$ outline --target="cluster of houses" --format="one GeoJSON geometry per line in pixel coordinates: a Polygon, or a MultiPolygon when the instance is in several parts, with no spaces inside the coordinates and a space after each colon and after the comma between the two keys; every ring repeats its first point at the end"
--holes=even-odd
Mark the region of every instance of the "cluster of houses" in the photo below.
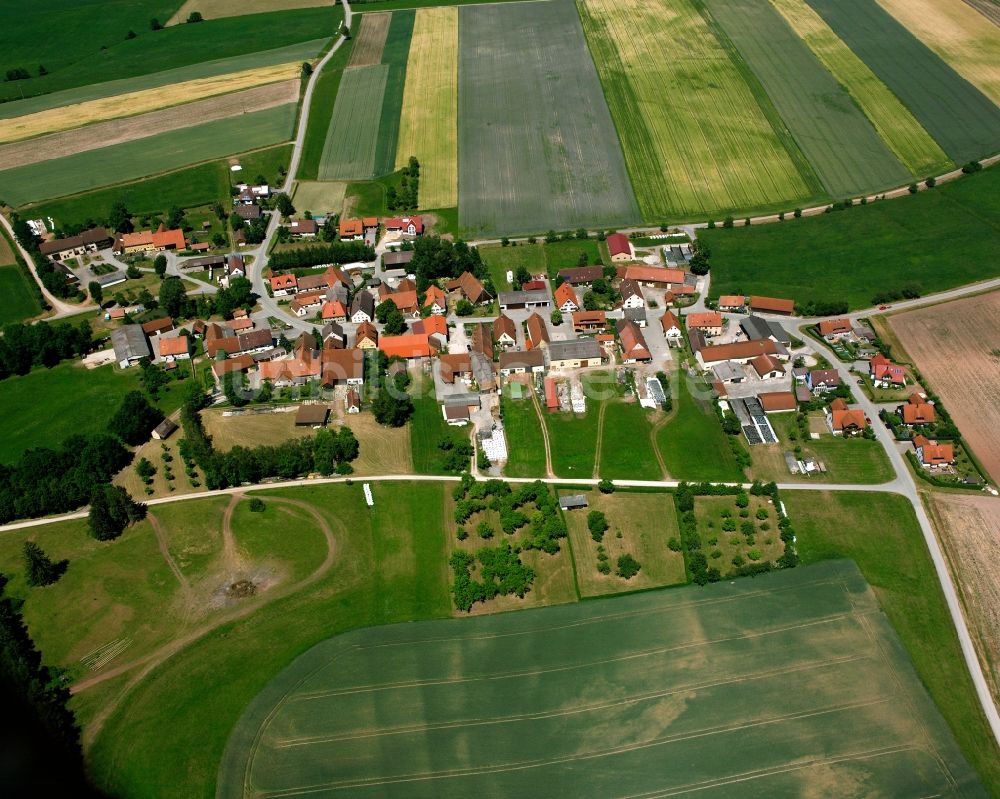
{"type": "Polygon", "coordinates": [[[246,278],[248,274],[247,264],[243,255],[235,253],[220,255],[202,256],[183,261],[182,267],[185,271],[200,270],[208,272],[210,281],[218,281],[220,285],[227,287],[232,279],[239,277],[246,278]]]}

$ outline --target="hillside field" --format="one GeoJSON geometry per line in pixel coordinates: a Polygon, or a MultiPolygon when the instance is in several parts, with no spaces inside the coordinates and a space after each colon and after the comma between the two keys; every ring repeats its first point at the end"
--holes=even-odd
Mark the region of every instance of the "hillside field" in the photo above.
{"type": "Polygon", "coordinates": [[[286,104],[244,115],[221,119],[124,143],[2,171],[0,177],[5,201],[16,207],[41,200],[60,197],[119,182],[170,171],[188,165],[258,148],[263,148],[290,140],[296,113],[296,104],[286,104]]]}
{"type": "Polygon", "coordinates": [[[845,300],[854,309],[872,306],[875,294],[916,285],[924,295],[999,275],[1000,267],[995,255],[1000,242],[1000,169],[992,168],[911,196],[859,206],[843,211],[769,225],[699,231],[699,238],[710,245],[712,269],[711,295],[742,293],[794,298],[801,303],[813,300],[845,300]]]}
{"type": "Polygon", "coordinates": [[[459,156],[459,223],[470,234],[533,232],[595,225],[614,226],[636,221],[639,213],[594,66],[587,51],[577,14],[571,0],[556,0],[543,3],[471,6],[460,9],[458,82],[459,156]]]}
{"type": "Polygon", "coordinates": [[[897,159],[855,102],[769,2],[751,4],[741,0],[706,0],[705,6],[736,47],[761,84],[830,196],[852,195],[905,183],[910,173],[897,159]]]}
{"type": "Polygon", "coordinates": [[[526,795],[543,783],[553,795],[653,795],[713,787],[723,795],[735,779],[764,795],[802,795],[820,785],[860,784],[897,795],[982,795],[982,789],[917,678],[899,642],[855,566],[841,562],[705,588],[686,588],[473,619],[435,621],[359,631],[321,643],[292,664],[251,704],[230,740],[219,778],[220,798],[318,789],[331,796],[421,796],[526,795]],[[483,719],[490,719],[488,746],[481,746],[483,719]]]}
{"type": "Polygon", "coordinates": [[[766,98],[758,98],[742,70],[690,0],[626,0],[579,0],[578,6],[587,37],[619,135],[643,217],[649,220],[763,206],[819,193],[820,186],[794,142],[784,129],[766,98]],[[663,57],[668,45],[671,57],[663,57]]]}

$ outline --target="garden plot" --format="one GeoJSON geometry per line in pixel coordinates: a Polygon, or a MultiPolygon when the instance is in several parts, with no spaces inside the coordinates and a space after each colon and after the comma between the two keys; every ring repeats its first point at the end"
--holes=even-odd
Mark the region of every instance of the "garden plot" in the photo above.
{"type": "Polygon", "coordinates": [[[1000,109],[978,89],[968,82],[873,0],[807,0],[837,34],[903,102],[952,159],[961,162],[983,157],[1000,149],[1000,109]]]}
{"type": "Polygon", "coordinates": [[[692,2],[684,0],[579,0],[580,15],[614,120],[645,220],[682,215],[691,216],[799,200],[821,192],[820,184],[760,88],[756,97],[747,68],[720,42],[692,2]]]}
{"type": "Polygon", "coordinates": [[[869,192],[906,183],[910,176],[847,92],[824,67],[769,3],[750,3],[745,0],[707,0],[706,7],[721,25],[761,83],[827,191],[834,197],[869,192]]]}
{"type": "Polygon", "coordinates": [[[389,70],[384,64],[345,70],[341,81],[319,169],[319,180],[364,180],[374,178],[376,149],[384,93],[389,70]]]}
{"type": "Polygon", "coordinates": [[[572,3],[567,0],[539,3],[468,6],[460,8],[459,87],[459,223],[464,230],[477,234],[530,232],[580,227],[615,226],[637,221],[639,213],[608,109],[572,3]]]}

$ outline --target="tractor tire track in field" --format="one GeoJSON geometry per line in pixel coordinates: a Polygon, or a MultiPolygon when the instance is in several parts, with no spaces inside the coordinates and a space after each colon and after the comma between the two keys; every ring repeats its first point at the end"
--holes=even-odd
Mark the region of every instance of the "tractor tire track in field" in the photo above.
{"type": "Polygon", "coordinates": [[[651,427],[649,435],[650,442],[657,461],[661,470],[662,479],[670,479],[670,475],[661,452],[658,445],[658,432],[671,420],[673,413],[666,415],[658,421],[651,427]]]}
{"type": "Polygon", "coordinates": [[[603,444],[603,435],[606,411],[608,406],[607,401],[602,401],[598,421],[597,439],[595,448],[593,469],[592,474],[592,479],[599,479],[600,464],[603,444]]]}
{"type": "Polygon", "coordinates": [[[551,449],[548,429],[541,411],[537,396],[532,389],[531,394],[534,409],[540,424],[545,453],[546,471],[547,477],[551,478],[555,476],[552,466],[551,449]]]}
{"type": "MultiPolygon", "coordinates": [[[[264,595],[261,601],[242,606],[194,629],[181,637],[138,659],[77,682],[69,688],[72,694],[80,693],[106,681],[141,667],[128,681],[117,696],[106,704],[84,731],[82,738],[84,747],[89,747],[101,732],[106,722],[117,709],[132,688],[140,682],[152,671],[171,657],[215,630],[227,624],[248,617],[267,605],[303,590],[323,577],[334,564],[336,555],[336,540],[328,520],[312,505],[303,501],[271,496],[266,496],[268,501],[297,507],[311,515],[327,541],[327,553],[322,563],[309,575],[298,582],[264,595]]],[[[236,497],[245,498],[245,494],[237,494],[227,510],[223,527],[224,549],[227,532],[235,552],[235,547],[229,522],[236,503],[236,497]]],[[[341,522],[335,522],[342,533],[341,522]]]]}
{"type": "Polygon", "coordinates": [[[159,551],[177,580],[183,590],[186,592],[190,591],[190,584],[186,577],[182,572],[169,550],[169,546],[166,535],[159,521],[154,514],[150,512],[147,517],[153,530],[157,540],[159,551]]]}

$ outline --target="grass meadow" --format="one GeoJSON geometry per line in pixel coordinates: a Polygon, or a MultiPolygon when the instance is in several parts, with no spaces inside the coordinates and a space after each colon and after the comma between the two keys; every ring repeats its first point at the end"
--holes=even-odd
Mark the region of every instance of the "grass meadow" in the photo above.
{"type": "Polygon", "coordinates": [[[376,152],[382,102],[389,70],[383,64],[345,70],[341,79],[318,171],[319,180],[362,180],[374,177],[376,152]]]}
{"type": "Polygon", "coordinates": [[[1000,753],[991,735],[967,671],[952,622],[914,512],[906,499],[898,495],[845,492],[789,491],[781,495],[797,535],[797,548],[804,565],[834,558],[849,558],[856,562],[904,645],[918,674],[964,752],[979,773],[992,795],[1000,791],[1000,753]]]}
{"type": "Polygon", "coordinates": [[[906,183],[910,176],[848,93],[825,68],[769,2],[749,4],[741,0],[705,0],[705,6],[756,76],[828,193],[835,197],[862,193],[906,183]]]}
{"type": "Polygon", "coordinates": [[[419,9],[416,14],[407,68],[395,165],[396,170],[406,166],[409,156],[416,156],[420,164],[419,204],[424,208],[444,208],[458,206],[458,10],[454,8],[419,9]]]}
{"type": "Polygon", "coordinates": [[[552,2],[469,6],[459,10],[458,118],[459,192],[459,224],[470,235],[540,232],[550,229],[623,225],[638,220],[639,213],[597,74],[587,51],[578,16],[570,0],[552,2]]]}
{"type": "Polygon", "coordinates": [[[994,24],[984,24],[983,15],[970,5],[959,0],[878,0],[879,4],[958,73],[995,103],[1000,104],[1000,29],[994,24]]]}
{"type": "MultiPolygon", "coordinates": [[[[82,223],[88,219],[101,220],[106,218],[114,201],[121,197],[131,212],[138,215],[165,213],[174,205],[184,208],[208,205],[217,201],[225,203],[229,197],[231,176],[226,159],[197,165],[143,180],[113,186],[32,205],[31,212],[38,215],[51,216],[60,224],[68,222],[82,223]]],[[[241,155],[239,159],[244,168],[244,174],[255,177],[259,172],[275,185],[279,182],[279,167],[287,168],[290,159],[291,147],[290,143],[241,155]]]]}
{"type": "Polygon", "coordinates": [[[598,468],[599,476],[603,479],[623,479],[656,480],[665,479],[656,456],[651,418],[655,415],[636,402],[607,401],[604,413],[603,431],[598,468]]]}
{"type": "MultiPolygon", "coordinates": [[[[139,387],[139,369],[123,370],[110,366],[89,370],[75,362],[67,362],[49,369],[37,368],[23,376],[13,376],[0,381],[0,407],[4,408],[10,426],[0,441],[0,463],[14,462],[25,449],[36,447],[57,447],[68,437],[79,434],[86,435],[105,432],[107,423],[116,411],[124,394],[139,387]]],[[[172,382],[157,404],[167,414],[180,406],[183,384],[172,382]]]]}
{"type": "Polygon", "coordinates": [[[586,35],[622,145],[643,218],[649,221],[678,216],[689,217],[731,209],[747,209],[814,196],[822,188],[769,102],[747,83],[753,80],[734,54],[719,40],[691,0],[579,0],[578,6],[586,35]],[[664,98],[678,98],[666,108],[664,98]]]}
{"type": "Polygon", "coordinates": [[[840,212],[764,226],[699,232],[712,249],[712,294],[746,293],[790,297],[802,303],[812,300],[846,300],[851,308],[869,307],[876,293],[914,285],[925,294],[996,276],[1000,271],[995,255],[1000,242],[1000,169],[992,168],[911,196],[859,206],[840,212]]]}
{"type": "MultiPolygon", "coordinates": [[[[319,486],[272,492],[274,496],[305,502],[317,509],[331,527],[338,549],[331,568],[306,587],[263,604],[249,617],[232,621],[208,633],[156,668],[117,705],[90,752],[91,767],[102,788],[116,795],[175,797],[214,797],[218,769],[229,734],[249,703],[279,671],[312,646],[336,633],[367,626],[449,615],[443,509],[446,486],[439,483],[373,485],[376,506],[370,511],[365,505],[360,485],[319,486]],[[190,730],[198,730],[199,745],[192,749],[190,730]]],[[[299,529],[265,490],[259,494],[285,525],[265,534],[295,559],[282,568],[309,569],[315,562],[316,531],[308,524],[299,529]]],[[[121,686],[117,680],[106,690],[101,685],[76,697],[85,726],[105,696],[115,697],[121,686]]],[[[234,533],[240,548],[266,553],[266,541],[255,545],[257,514],[248,514],[250,526],[245,528],[237,515],[234,533]]]]}
{"type": "Polygon", "coordinates": [[[927,695],[854,564],[841,562],[701,588],[690,587],[470,619],[443,620],[360,631],[321,644],[278,677],[244,715],[230,744],[220,775],[220,799],[234,799],[249,792],[293,794],[306,790],[357,796],[384,794],[449,797],[533,795],[542,784],[549,796],[676,795],[712,786],[720,794],[753,775],[753,791],[762,796],[838,795],[844,785],[861,785],[867,793],[920,796],[949,792],[976,795],[977,782],[927,695]],[[484,740],[483,719],[492,720],[484,740]]]}
{"type": "MultiPolygon", "coordinates": [[[[589,508],[564,512],[573,551],[577,583],[582,597],[589,597],[686,583],[684,559],[682,552],[673,552],[668,547],[668,541],[679,534],[672,493],[632,493],[620,489],[611,495],[594,490],[586,492],[589,508]],[[598,543],[594,541],[587,525],[587,516],[590,511],[604,512],[610,526],[601,543],[607,554],[613,570],[606,576],[597,570],[598,543]],[[640,573],[627,580],[614,572],[618,557],[626,553],[632,555],[641,565],[640,573]]],[[[579,493],[562,489],[562,494],[579,493]]]]}
{"type": "MultiPolygon", "coordinates": [[[[528,394],[519,400],[510,400],[506,394],[501,399],[502,416],[508,445],[508,460],[503,472],[507,477],[544,477],[546,473],[545,449],[541,426],[534,404],[528,394]]],[[[534,390],[527,387],[526,392],[534,390]]]]}
{"type": "Polygon", "coordinates": [[[903,104],[853,51],[833,32],[822,18],[803,0],[770,0],[774,6],[827,69],[848,92],[874,126],[885,142],[909,171],[915,175],[935,174],[947,169],[951,163],[946,154],[903,104]]]}
{"type": "Polygon", "coordinates": [[[870,0],[807,0],[812,8],[820,14],[836,34],[856,53],[903,103],[950,157],[959,164],[1000,150],[1000,109],[978,89],[964,79],[877,3],[870,0]]]}
{"type": "MultiPolygon", "coordinates": [[[[0,264],[0,325],[22,321],[40,314],[42,310],[37,299],[37,292],[29,277],[23,271],[20,266],[14,265],[0,264]]],[[[0,237],[0,247],[6,243],[4,238],[0,237]]]]}
{"type": "Polygon", "coordinates": [[[137,0],[113,4],[113,11],[100,1],[59,0],[41,5],[2,0],[0,17],[7,19],[16,14],[18,25],[5,25],[0,33],[1,71],[22,66],[36,76],[38,64],[46,65],[49,75],[0,84],[0,99],[11,100],[170,70],[295,45],[334,35],[344,17],[340,5],[212,20],[150,31],[149,18],[159,15],[163,24],[177,4],[153,0],[137,0]],[[132,39],[124,38],[130,28],[138,35],[132,39]],[[102,24],[95,29],[95,14],[100,14],[102,24]]]}
{"type": "Polygon", "coordinates": [[[0,172],[0,183],[4,188],[4,200],[14,206],[81,192],[120,181],[140,178],[176,169],[186,165],[276,144],[290,139],[297,106],[293,103],[240,116],[217,120],[129,142],[15,168],[0,172]]]}
{"type": "Polygon", "coordinates": [[[669,475],[675,479],[693,481],[742,481],[744,477],[736,461],[710,400],[694,397],[691,390],[697,390],[699,394],[709,391],[704,384],[695,383],[682,372],[673,399],[675,411],[669,422],[657,431],[657,443],[669,475]]]}

